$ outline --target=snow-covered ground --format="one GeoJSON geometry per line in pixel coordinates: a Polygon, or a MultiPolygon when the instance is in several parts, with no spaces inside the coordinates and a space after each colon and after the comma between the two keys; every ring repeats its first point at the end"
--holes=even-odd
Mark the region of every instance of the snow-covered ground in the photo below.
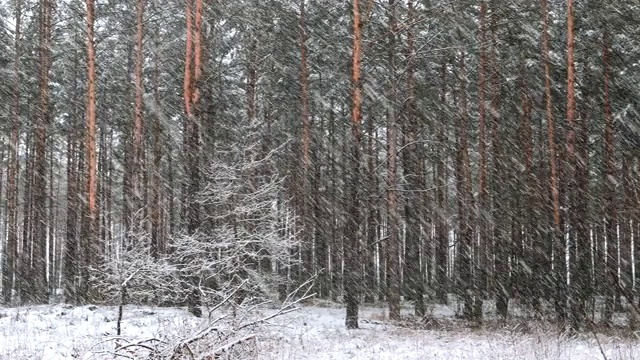
{"type": "MultiPolygon", "coordinates": [[[[256,329],[255,354],[256,359],[507,359],[596,359],[621,360],[640,359],[640,341],[598,335],[604,353],[604,357],[594,336],[586,334],[570,339],[558,336],[553,328],[518,326],[504,326],[497,329],[471,329],[451,320],[452,310],[443,306],[434,309],[434,317],[438,322],[437,329],[423,330],[391,324],[386,320],[386,309],[365,307],[361,311],[360,330],[346,330],[344,326],[344,309],[332,306],[306,306],[300,310],[272,320],[267,326],[256,329]]],[[[0,359],[110,359],[115,357],[106,351],[112,350],[118,341],[114,339],[116,331],[117,307],[108,307],[52,305],[14,308],[0,308],[0,359]]],[[[133,341],[152,338],[185,338],[206,325],[205,320],[193,317],[184,309],[158,308],[127,306],[124,315],[122,337],[133,341]]],[[[274,309],[262,309],[262,313],[267,314],[274,309]]]]}
{"type": "MultiPolygon", "coordinates": [[[[519,327],[494,330],[470,329],[466,327],[453,325],[448,330],[417,330],[402,326],[393,326],[384,321],[387,311],[379,308],[365,308],[361,310],[360,330],[345,330],[344,325],[344,310],[335,308],[314,308],[306,307],[292,317],[289,324],[282,330],[273,332],[276,337],[271,341],[265,341],[263,349],[264,359],[435,359],[561,359],[604,359],[595,338],[585,335],[575,339],[560,338],[554,329],[528,329],[525,334],[519,327]]],[[[599,335],[599,339],[608,360],[617,359],[640,359],[640,342],[628,340],[616,339],[599,335]]],[[[436,309],[435,317],[441,319],[439,328],[446,328],[441,314],[450,312],[449,309],[436,309]]]]}
{"type": "MultiPolygon", "coordinates": [[[[110,340],[116,336],[117,308],[89,306],[73,307],[66,305],[49,305],[0,309],[0,359],[52,359],[100,358],[99,352],[115,344],[110,340]]],[[[180,309],[126,306],[122,323],[122,337],[136,339],[155,337],[182,329],[191,328],[200,320],[190,315],[186,310],[180,309]]]]}

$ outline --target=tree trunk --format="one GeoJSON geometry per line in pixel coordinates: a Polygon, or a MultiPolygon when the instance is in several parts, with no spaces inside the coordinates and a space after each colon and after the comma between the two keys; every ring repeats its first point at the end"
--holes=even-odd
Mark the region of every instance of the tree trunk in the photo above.
{"type": "MultiPolygon", "coordinates": [[[[135,85],[135,103],[133,127],[132,131],[133,135],[133,147],[131,177],[131,184],[133,193],[132,210],[133,221],[132,225],[133,237],[138,237],[144,229],[140,226],[144,220],[142,212],[144,207],[143,202],[143,192],[144,190],[142,182],[143,178],[143,128],[144,124],[143,115],[143,98],[144,94],[143,75],[144,53],[143,45],[144,35],[144,0],[136,0],[136,20],[135,55],[134,81],[135,85]]],[[[157,253],[157,244],[151,243],[151,254],[157,253]]]]}
{"type": "Polygon", "coordinates": [[[551,66],[549,40],[549,21],[548,0],[542,0],[543,34],[543,51],[545,74],[545,83],[546,115],[548,131],[548,150],[550,170],[549,177],[549,181],[551,196],[551,205],[553,212],[553,233],[551,237],[554,263],[553,280],[555,290],[554,303],[558,322],[564,324],[566,320],[566,271],[565,256],[564,235],[561,227],[560,216],[559,193],[556,152],[555,133],[555,128],[553,112],[553,104],[551,82],[551,66]]]}
{"type": "MultiPolygon", "coordinates": [[[[76,111],[72,114],[67,132],[67,186],[66,229],[64,246],[63,267],[64,297],[66,302],[71,303],[79,303],[77,288],[79,271],[78,266],[79,259],[77,237],[78,207],[78,189],[77,185],[79,176],[78,173],[78,129],[80,121],[80,113],[76,111]]],[[[74,71],[78,70],[80,60],[76,51],[74,55],[75,64],[74,71]]]]}
{"type": "Polygon", "coordinates": [[[504,319],[508,316],[508,306],[512,291],[509,258],[512,253],[513,245],[508,231],[509,225],[507,221],[511,218],[508,206],[510,201],[506,189],[498,190],[498,183],[508,183],[507,165],[509,158],[503,152],[501,124],[501,89],[502,83],[500,78],[497,42],[497,16],[494,9],[491,19],[491,33],[492,37],[491,52],[491,59],[492,73],[491,77],[492,97],[491,101],[492,129],[492,137],[494,172],[493,178],[494,190],[494,214],[495,268],[495,281],[496,311],[499,316],[504,319]]]}
{"type": "Polygon", "coordinates": [[[48,129],[50,122],[50,110],[49,75],[51,64],[51,56],[50,51],[51,45],[52,5],[49,0],[40,0],[40,43],[39,56],[40,60],[39,89],[39,106],[34,135],[34,162],[33,205],[33,224],[34,228],[32,265],[33,269],[34,287],[32,296],[35,303],[43,304],[48,302],[48,291],[46,278],[47,270],[46,246],[47,242],[46,234],[47,230],[46,225],[47,213],[46,209],[47,199],[47,173],[46,142],[48,129]]]}
{"type": "Polygon", "coordinates": [[[302,274],[301,283],[310,278],[313,274],[313,234],[312,209],[310,190],[309,186],[310,182],[310,156],[311,134],[311,119],[309,107],[309,70],[307,60],[307,55],[305,13],[305,4],[306,0],[300,0],[300,17],[299,21],[300,31],[300,73],[301,95],[301,109],[302,123],[301,146],[302,170],[300,176],[298,188],[300,193],[300,202],[301,206],[300,213],[302,225],[301,235],[302,265],[302,274]]]}
{"type": "MultiPolygon", "coordinates": [[[[202,69],[202,26],[203,4],[202,0],[195,0],[195,4],[188,0],[187,5],[187,50],[185,60],[184,98],[186,114],[184,140],[186,158],[186,176],[187,174],[185,201],[183,205],[186,209],[187,234],[195,235],[200,226],[200,206],[197,201],[197,197],[200,191],[200,132],[199,125],[201,113],[200,104],[200,92],[202,69]]],[[[201,303],[200,294],[197,289],[193,289],[187,300],[190,311],[197,316],[201,315],[200,307],[201,303]]],[[[197,279],[197,274],[193,274],[189,280],[195,287],[197,279]]]]}
{"type": "Polygon", "coordinates": [[[97,265],[101,255],[101,245],[99,241],[99,223],[97,195],[98,186],[97,182],[96,109],[96,67],[94,33],[95,7],[95,0],[86,0],[87,20],[87,93],[85,153],[86,157],[86,186],[85,190],[86,208],[86,216],[82,228],[84,245],[81,250],[84,254],[84,258],[81,294],[85,301],[89,299],[89,280],[88,267],[97,265]]]}
{"type": "Polygon", "coordinates": [[[195,0],[195,6],[188,1],[187,11],[189,19],[194,19],[187,22],[187,57],[185,75],[185,98],[187,114],[186,135],[186,145],[188,180],[186,208],[187,230],[188,234],[194,234],[200,225],[199,204],[195,201],[200,187],[199,151],[200,145],[199,124],[198,120],[201,114],[200,107],[200,92],[202,68],[202,21],[203,5],[202,0],[195,0]]]}
{"type": "Polygon", "coordinates": [[[524,179],[522,184],[525,205],[523,211],[522,221],[524,237],[520,270],[522,282],[518,282],[519,293],[524,302],[532,306],[534,311],[539,315],[540,310],[540,299],[543,295],[543,291],[539,285],[545,281],[544,276],[545,251],[544,246],[540,241],[536,225],[539,221],[541,189],[534,169],[534,152],[532,120],[533,107],[529,87],[523,71],[521,82],[522,121],[520,135],[520,140],[523,145],[524,179]]]}
{"type": "MultiPolygon", "coordinates": [[[[606,31],[603,36],[604,112],[605,127],[604,132],[604,156],[605,168],[604,185],[605,189],[603,214],[605,223],[606,249],[606,281],[607,285],[605,288],[605,309],[603,317],[603,322],[608,326],[612,326],[612,317],[614,310],[615,297],[619,294],[618,288],[619,284],[618,277],[618,246],[617,225],[616,186],[617,182],[615,156],[615,134],[614,123],[610,100],[609,45],[608,33],[606,31]]],[[[572,0],[568,0],[570,4],[572,0]]]]}
{"type": "Polygon", "coordinates": [[[19,159],[18,158],[18,151],[20,132],[20,100],[21,96],[20,89],[21,78],[20,75],[21,53],[21,44],[20,40],[21,32],[22,4],[22,0],[16,0],[14,47],[15,49],[14,68],[15,74],[12,112],[11,133],[9,148],[9,161],[7,179],[7,242],[4,248],[3,265],[3,299],[5,304],[10,304],[12,299],[12,290],[16,287],[14,281],[18,276],[17,272],[18,254],[18,230],[17,226],[18,208],[18,199],[19,195],[17,183],[19,159]]]}
{"type": "Polygon", "coordinates": [[[574,296],[573,300],[574,326],[576,329],[584,325],[588,318],[588,308],[593,296],[592,283],[591,246],[588,205],[589,193],[589,132],[588,117],[584,111],[580,118],[580,123],[576,129],[577,133],[575,165],[576,193],[573,203],[575,215],[575,235],[576,239],[575,260],[575,266],[572,275],[575,279],[573,292],[574,296]]]}
{"type": "MultiPolygon", "coordinates": [[[[624,285],[626,289],[630,289],[629,293],[631,299],[636,299],[638,295],[638,286],[637,279],[633,278],[634,269],[637,278],[640,251],[638,249],[637,237],[633,237],[636,233],[634,228],[637,224],[636,210],[637,200],[634,185],[634,160],[630,149],[624,149],[622,161],[622,179],[624,199],[622,212],[626,212],[627,216],[624,220],[620,219],[621,225],[620,229],[622,241],[625,247],[629,247],[633,246],[634,253],[632,254],[636,264],[631,262],[627,265],[629,274],[624,285]]],[[[640,325],[640,314],[637,307],[630,306],[629,323],[630,330],[637,330],[640,325]]]]}
{"type": "Polygon", "coordinates": [[[160,82],[160,61],[158,51],[159,44],[155,38],[154,47],[153,92],[153,96],[156,110],[153,117],[153,160],[152,187],[151,234],[151,253],[152,257],[156,258],[165,251],[164,240],[165,230],[162,225],[163,205],[162,200],[163,196],[162,179],[162,164],[163,152],[162,148],[163,134],[160,116],[160,111],[161,107],[159,90],[160,82]]]}
{"type": "MultiPolygon", "coordinates": [[[[569,193],[571,212],[571,217],[574,217],[573,201],[575,197],[576,179],[576,166],[575,141],[576,135],[575,126],[575,113],[576,109],[575,98],[575,81],[576,77],[575,72],[574,49],[575,40],[574,35],[573,4],[573,0],[567,0],[567,95],[567,123],[568,129],[566,141],[567,161],[567,171],[565,175],[567,181],[567,189],[569,193]]],[[[576,289],[582,285],[581,274],[576,274],[573,270],[577,270],[574,265],[578,260],[579,256],[576,252],[574,259],[570,258],[569,277],[577,281],[572,281],[568,294],[569,309],[575,314],[576,289]]],[[[569,247],[567,250],[570,254],[577,250],[574,244],[576,240],[572,237],[573,241],[569,241],[569,247]]],[[[573,223],[578,219],[573,218],[573,223]]],[[[577,323],[574,319],[573,324],[577,323]]],[[[576,225],[572,223],[571,226],[576,225]]]]}
{"type": "MultiPolygon", "coordinates": [[[[319,297],[327,299],[329,294],[328,273],[329,269],[328,258],[328,245],[326,228],[327,209],[321,205],[327,203],[327,190],[326,186],[324,190],[315,195],[315,201],[313,201],[313,211],[315,247],[315,261],[317,268],[317,292],[319,297]]],[[[325,122],[323,116],[320,121],[319,131],[314,140],[314,147],[312,163],[314,170],[314,174],[310,182],[312,189],[320,189],[327,180],[323,175],[322,168],[326,162],[323,162],[323,140],[325,136],[325,122]]]]}
{"type": "Polygon", "coordinates": [[[468,106],[465,57],[467,57],[464,51],[460,53],[459,72],[460,89],[457,101],[460,111],[457,129],[456,189],[458,204],[458,257],[456,273],[459,295],[464,304],[463,317],[467,320],[474,320],[473,299],[474,294],[473,287],[474,283],[472,267],[473,242],[472,207],[472,197],[470,165],[468,145],[468,106]]]}
{"type": "Polygon", "coordinates": [[[364,293],[365,303],[373,303],[376,292],[376,251],[377,237],[380,221],[380,213],[379,188],[377,169],[378,157],[378,149],[376,142],[376,133],[375,118],[370,118],[367,122],[367,142],[366,146],[367,150],[367,173],[368,181],[366,185],[368,189],[366,217],[366,228],[367,248],[363,255],[364,259],[365,275],[365,286],[364,293]]]}
{"type": "MultiPolygon", "coordinates": [[[[331,271],[331,278],[332,300],[336,301],[343,288],[342,264],[343,262],[343,246],[344,242],[339,230],[342,216],[342,207],[334,206],[331,210],[330,221],[331,237],[332,241],[330,245],[331,271]]],[[[330,174],[331,182],[330,186],[331,192],[330,196],[333,203],[340,203],[338,192],[338,158],[336,154],[337,150],[331,153],[330,166],[330,174]]],[[[336,138],[336,127],[335,102],[333,97],[330,102],[329,125],[329,129],[330,149],[337,149],[336,138]]]]}
{"type": "Polygon", "coordinates": [[[31,249],[32,245],[33,209],[32,204],[33,188],[33,134],[31,132],[27,134],[25,144],[25,168],[23,177],[25,182],[23,194],[23,216],[22,239],[19,254],[19,278],[16,279],[18,284],[20,301],[22,304],[31,302],[33,297],[34,278],[32,272],[32,264],[31,259],[32,253],[31,249]]]}
{"type": "Polygon", "coordinates": [[[491,261],[490,244],[492,240],[489,235],[491,219],[489,217],[490,213],[489,202],[489,193],[487,187],[487,152],[486,129],[487,73],[487,46],[488,46],[486,21],[487,15],[487,5],[486,1],[482,0],[480,4],[480,42],[479,87],[479,136],[478,140],[479,144],[479,155],[478,182],[479,200],[477,212],[478,228],[479,232],[479,242],[476,252],[476,272],[478,277],[476,281],[480,295],[477,299],[474,307],[475,317],[479,319],[482,318],[482,299],[488,298],[488,279],[486,268],[491,261]]]}
{"type": "MultiPolygon", "coordinates": [[[[405,136],[405,148],[403,158],[405,173],[409,189],[409,198],[405,207],[405,217],[407,225],[406,232],[406,263],[407,267],[406,278],[408,293],[408,298],[414,302],[416,316],[423,317],[425,312],[424,303],[424,286],[423,273],[421,267],[421,243],[422,221],[427,222],[422,199],[424,186],[423,161],[422,156],[424,149],[419,135],[418,116],[415,95],[415,77],[414,72],[415,50],[415,40],[412,29],[412,25],[415,20],[413,2],[409,0],[408,4],[407,55],[407,90],[405,136]]],[[[392,83],[396,82],[397,73],[395,69],[395,62],[394,58],[395,46],[389,46],[389,58],[392,65],[390,74],[392,83]]],[[[394,14],[392,14],[394,21],[390,23],[394,40],[398,29],[394,14]]],[[[397,84],[391,87],[397,92],[397,84]]],[[[397,95],[391,98],[392,102],[397,99],[397,95]]],[[[389,136],[389,141],[393,140],[389,136]]]]}
{"type": "Polygon", "coordinates": [[[361,71],[362,44],[361,21],[359,0],[353,0],[353,36],[351,89],[352,93],[351,124],[351,155],[351,170],[347,203],[347,217],[345,231],[345,278],[344,285],[346,309],[346,317],[345,324],[348,329],[358,329],[358,313],[360,289],[360,272],[359,268],[360,262],[360,225],[361,220],[360,211],[360,197],[359,190],[360,186],[361,154],[361,110],[362,106],[361,71]]]}
{"type": "Polygon", "coordinates": [[[388,113],[387,138],[388,145],[387,176],[387,201],[389,234],[388,243],[389,289],[388,297],[389,305],[389,317],[397,321],[400,317],[400,268],[399,259],[401,246],[400,241],[398,224],[397,183],[397,118],[396,110],[397,105],[397,84],[395,78],[396,67],[395,66],[395,40],[397,27],[395,11],[395,0],[389,0],[389,72],[390,80],[388,113]]]}
{"type": "MultiPolygon", "coordinates": [[[[448,266],[447,262],[449,245],[448,242],[448,233],[446,227],[446,208],[445,197],[447,182],[446,175],[447,159],[447,155],[442,149],[446,141],[444,121],[438,125],[438,131],[437,138],[440,145],[436,147],[436,158],[438,159],[437,170],[436,197],[437,201],[436,222],[436,230],[435,269],[435,278],[436,298],[439,304],[447,304],[448,291],[447,284],[447,272],[448,266]]],[[[446,77],[446,62],[443,62],[441,69],[441,83],[442,87],[441,91],[440,100],[443,105],[447,104],[446,77]]]]}
{"type": "Polygon", "coordinates": [[[58,286],[58,277],[56,271],[58,267],[57,246],[56,228],[57,202],[58,204],[57,194],[54,190],[55,177],[54,166],[55,161],[53,148],[52,150],[51,148],[48,173],[48,191],[49,195],[47,212],[47,228],[48,260],[48,268],[47,270],[48,276],[47,280],[48,284],[48,293],[52,295],[56,295],[56,290],[58,286]]]}

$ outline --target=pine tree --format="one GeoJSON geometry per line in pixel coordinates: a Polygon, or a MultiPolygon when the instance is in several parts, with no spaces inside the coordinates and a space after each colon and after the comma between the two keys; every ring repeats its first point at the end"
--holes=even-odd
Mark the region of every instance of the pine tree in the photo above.
{"type": "Polygon", "coordinates": [[[7,240],[3,256],[3,299],[6,304],[10,303],[12,299],[12,291],[15,287],[15,280],[20,278],[17,272],[18,252],[18,228],[17,224],[18,208],[18,198],[19,196],[17,179],[19,162],[18,157],[20,130],[21,79],[20,74],[21,55],[22,11],[22,0],[17,0],[15,6],[14,61],[14,66],[15,76],[13,93],[12,114],[11,131],[9,147],[9,160],[6,191],[7,195],[7,240]]]}
{"type": "Polygon", "coordinates": [[[46,246],[47,242],[46,235],[46,226],[47,178],[46,140],[51,120],[51,112],[49,84],[51,64],[51,33],[53,5],[50,0],[41,0],[39,4],[39,61],[40,65],[39,72],[39,100],[37,118],[34,130],[34,151],[33,156],[34,176],[32,201],[33,213],[33,253],[32,266],[33,286],[32,300],[36,303],[48,303],[46,246]]]}
{"type": "Polygon", "coordinates": [[[351,112],[351,134],[349,148],[350,173],[348,186],[347,205],[347,218],[345,228],[345,260],[345,277],[344,281],[346,310],[346,317],[345,324],[348,330],[358,328],[358,313],[360,289],[359,282],[360,244],[360,195],[361,143],[362,92],[361,87],[362,37],[362,23],[359,0],[353,0],[352,4],[353,8],[353,46],[352,50],[351,99],[352,103],[351,112]]]}

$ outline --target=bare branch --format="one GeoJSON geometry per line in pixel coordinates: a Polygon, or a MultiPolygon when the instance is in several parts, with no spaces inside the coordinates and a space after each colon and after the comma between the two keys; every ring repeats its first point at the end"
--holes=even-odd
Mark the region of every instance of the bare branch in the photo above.
{"type": "Polygon", "coordinates": [[[252,339],[255,339],[256,335],[252,334],[239,339],[238,339],[219,348],[213,352],[200,357],[200,359],[204,360],[209,359],[215,359],[222,354],[227,352],[232,348],[235,346],[245,342],[252,339]]]}

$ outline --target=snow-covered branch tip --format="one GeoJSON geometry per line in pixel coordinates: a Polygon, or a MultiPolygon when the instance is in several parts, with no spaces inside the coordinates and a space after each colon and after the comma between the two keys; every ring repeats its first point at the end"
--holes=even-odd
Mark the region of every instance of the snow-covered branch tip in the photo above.
{"type": "Polygon", "coordinates": [[[243,343],[249,340],[256,339],[256,334],[250,334],[250,335],[237,339],[217,349],[209,354],[202,355],[199,359],[202,360],[209,360],[218,359],[221,355],[230,351],[233,347],[243,343]]]}

